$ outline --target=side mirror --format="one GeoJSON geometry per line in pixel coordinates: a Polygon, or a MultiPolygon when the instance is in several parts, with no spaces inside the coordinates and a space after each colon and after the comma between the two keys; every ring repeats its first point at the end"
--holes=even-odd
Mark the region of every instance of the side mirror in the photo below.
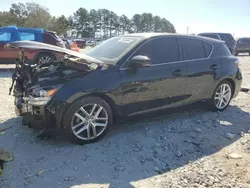
{"type": "Polygon", "coordinates": [[[136,56],[135,56],[131,59],[130,59],[129,63],[129,67],[133,69],[136,69],[142,67],[147,67],[151,66],[151,59],[146,56],[138,55],[136,56]]]}

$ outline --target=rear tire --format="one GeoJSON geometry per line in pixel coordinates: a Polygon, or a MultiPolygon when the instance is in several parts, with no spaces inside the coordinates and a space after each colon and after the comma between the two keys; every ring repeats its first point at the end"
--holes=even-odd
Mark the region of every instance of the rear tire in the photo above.
{"type": "Polygon", "coordinates": [[[47,63],[54,61],[55,61],[56,57],[55,59],[55,56],[49,53],[40,53],[37,58],[36,63],[40,65],[40,64],[47,63]]]}
{"type": "Polygon", "coordinates": [[[109,128],[113,123],[113,114],[111,109],[109,105],[105,101],[98,97],[87,97],[82,99],[78,100],[71,105],[67,111],[65,118],[64,125],[66,129],[66,133],[69,135],[70,139],[76,143],[81,144],[85,144],[95,142],[102,138],[108,132],[109,128]]]}
{"type": "Polygon", "coordinates": [[[233,95],[233,88],[230,82],[229,82],[225,80],[221,82],[216,86],[216,87],[210,100],[209,101],[209,106],[212,111],[224,111],[228,106],[229,105],[233,95]]]}

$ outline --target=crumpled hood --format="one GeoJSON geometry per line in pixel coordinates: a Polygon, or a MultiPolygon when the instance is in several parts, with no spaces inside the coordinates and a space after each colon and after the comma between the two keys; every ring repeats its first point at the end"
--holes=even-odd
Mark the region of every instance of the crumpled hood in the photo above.
{"type": "Polygon", "coordinates": [[[104,63],[103,62],[99,60],[82,53],[77,52],[56,46],[39,42],[31,41],[16,41],[14,42],[6,43],[5,48],[21,48],[34,49],[38,49],[52,51],[75,57],[80,59],[79,63],[85,63],[90,64],[92,63],[100,65],[104,63]]]}

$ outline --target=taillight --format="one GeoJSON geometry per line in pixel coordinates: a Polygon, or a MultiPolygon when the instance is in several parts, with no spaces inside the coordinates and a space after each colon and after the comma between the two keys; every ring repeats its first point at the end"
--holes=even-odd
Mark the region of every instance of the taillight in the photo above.
{"type": "Polygon", "coordinates": [[[65,48],[65,43],[62,41],[56,43],[57,45],[58,46],[64,48],[65,48]]]}
{"type": "Polygon", "coordinates": [[[239,67],[239,62],[240,64],[239,59],[235,59],[237,60],[234,60],[234,64],[238,67],[239,67]]]}

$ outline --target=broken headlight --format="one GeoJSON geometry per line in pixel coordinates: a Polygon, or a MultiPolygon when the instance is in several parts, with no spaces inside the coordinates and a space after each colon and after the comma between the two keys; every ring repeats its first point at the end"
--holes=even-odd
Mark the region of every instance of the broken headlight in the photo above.
{"type": "Polygon", "coordinates": [[[41,88],[34,89],[32,93],[32,96],[37,97],[50,97],[54,95],[59,88],[60,90],[61,85],[56,85],[58,86],[53,86],[41,88]]]}

